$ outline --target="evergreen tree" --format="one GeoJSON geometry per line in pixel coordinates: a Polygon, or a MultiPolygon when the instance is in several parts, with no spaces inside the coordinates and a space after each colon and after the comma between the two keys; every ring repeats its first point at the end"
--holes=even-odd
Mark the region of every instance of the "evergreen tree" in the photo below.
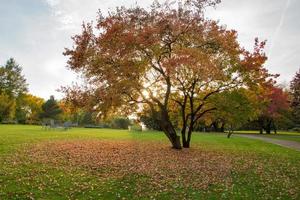
{"type": "Polygon", "coordinates": [[[19,112],[23,110],[22,106],[22,97],[28,90],[28,86],[25,78],[22,74],[22,69],[16,62],[13,58],[10,58],[4,66],[0,67],[0,98],[2,102],[0,104],[0,121],[6,120],[9,121],[16,119],[17,121],[21,121],[18,119],[24,119],[24,112],[19,112]]]}
{"type": "Polygon", "coordinates": [[[62,113],[62,109],[59,107],[58,103],[55,99],[54,96],[50,96],[50,99],[45,102],[42,106],[42,109],[41,118],[48,119],[57,119],[60,114],[62,113]]]}
{"type": "Polygon", "coordinates": [[[16,98],[20,95],[26,93],[28,90],[28,85],[25,78],[22,74],[22,67],[19,66],[13,58],[10,58],[3,67],[0,67],[0,94],[4,93],[12,97],[16,98]]]}

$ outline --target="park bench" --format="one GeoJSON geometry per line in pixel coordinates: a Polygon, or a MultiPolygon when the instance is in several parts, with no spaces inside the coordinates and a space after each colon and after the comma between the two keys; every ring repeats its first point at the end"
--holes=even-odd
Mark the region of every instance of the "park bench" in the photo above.
{"type": "Polygon", "coordinates": [[[54,130],[56,129],[61,130],[65,130],[65,131],[70,129],[72,127],[72,123],[70,122],[64,122],[63,125],[56,124],[54,120],[51,120],[47,122],[43,122],[42,124],[42,128],[45,130],[54,130]]]}

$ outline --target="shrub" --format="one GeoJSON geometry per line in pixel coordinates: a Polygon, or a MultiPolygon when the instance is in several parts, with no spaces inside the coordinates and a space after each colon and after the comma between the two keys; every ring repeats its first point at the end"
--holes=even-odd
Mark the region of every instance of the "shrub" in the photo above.
{"type": "Polygon", "coordinates": [[[142,131],[142,126],[138,124],[133,124],[135,125],[130,126],[130,131],[142,131]]]}
{"type": "Polygon", "coordinates": [[[296,127],[290,130],[293,132],[297,132],[300,133],[300,127],[296,127]]]}
{"type": "Polygon", "coordinates": [[[128,118],[124,118],[120,117],[118,118],[114,118],[111,123],[111,128],[120,129],[128,129],[128,126],[131,124],[129,119],[128,118]]]}
{"type": "Polygon", "coordinates": [[[143,115],[140,117],[140,121],[144,123],[142,124],[145,124],[148,129],[162,131],[162,128],[161,130],[159,119],[158,121],[157,116],[149,115],[151,116],[143,115]]]}

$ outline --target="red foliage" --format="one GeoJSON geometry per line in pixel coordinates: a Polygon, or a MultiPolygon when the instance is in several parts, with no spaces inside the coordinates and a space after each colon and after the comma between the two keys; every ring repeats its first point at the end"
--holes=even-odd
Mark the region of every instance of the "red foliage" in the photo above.
{"type": "Polygon", "coordinates": [[[289,108],[289,104],[288,93],[284,92],[283,89],[273,86],[269,88],[269,92],[266,97],[268,100],[268,104],[265,115],[266,115],[272,118],[276,118],[280,116],[280,112],[288,109],[289,108]]]}

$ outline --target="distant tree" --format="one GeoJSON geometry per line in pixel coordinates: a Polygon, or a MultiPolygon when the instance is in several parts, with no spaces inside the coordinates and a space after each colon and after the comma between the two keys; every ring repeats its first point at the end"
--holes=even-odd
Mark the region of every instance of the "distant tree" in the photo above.
{"type": "Polygon", "coordinates": [[[10,58],[4,66],[0,67],[0,96],[2,102],[0,104],[0,112],[1,116],[0,117],[2,120],[6,120],[10,121],[16,118],[17,120],[21,118],[24,119],[25,117],[24,112],[21,112],[20,108],[20,104],[23,96],[28,90],[28,86],[25,78],[22,74],[22,69],[16,62],[13,58],[10,58]]]}
{"type": "Polygon", "coordinates": [[[229,132],[228,137],[230,137],[234,130],[238,129],[249,121],[257,118],[260,113],[258,104],[257,97],[253,92],[243,88],[238,89],[240,90],[228,91],[221,93],[214,98],[214,103],[216,106],[217,110],[209,115],[208,116],[212,122],[216,123],[215,128],[220,129],[220,131],[224,131],[225,127],[229,132]]]}
{"type": "Polygon", "coordinates": [[[40,116],[45,119],[58,119],[59,115],[62,113],[62,109],[60,108],[58,103],[55,99],[54,96],[50,96],[50,99],[45,102],[42,106],[42,112],[40,116]]]}
{"type": "Polygon", "coordinates": [[[77,88],[66,90],[67,96],[72,96],[88,104],[92,101],[93,107],[104,113],[110,110],[131,110],[135,104],[146,104],[153,112],[159,112],[159,125],[175,149],[189,148],[193,130],[196,124],[207,114],[218,109],[211,104],[211,97],[219,93],[245,87],[254,89],[269,81],[271,76],[263,66],[267,58],[263,51],[266,42],[259,42],[256,38],[253,52],[247,51],[239,45],[237,38],[237,32],[233,30],[227,30],[225,26],[220,26],[215,20],[207,20],[204,16],[205,7],[217,4],[220,0],[192,0],[179,3],[177,8],[169,3],[162,4],[154,3],[151,10],[146,10],[139,7],[131,8],[119,8],[115,12],[111,12],[105,17],[99,14],[96,27],[91,24],[84,24],[82,34],[74,36],[74,49],[66,49],[64,54],[70,57],[68,63],[70,69],[82,74],[87,84],[79,90],[77,88]],[[176,104],[179,109],[176,114],[180,116],[181,138],[177,133],[170,115],[176,104]]]}
{"type": "Polygon", "coordinates": [[[120,129],[128,129],[128,128],[131,123],[129,119],[125,117],[117,117],[113,119],[111,123],[111,127],[113,128],[120,129]]]}
{"type": "Polygon", "coordinates": [[[4,94],[0,94],[0,123],[4,121],[9,121],[13,120],[13,119],[15,115],[15,108],[16,104],[15,100],[7,95],[8,94],[2,93],[4,94]]]}
{"type": "Polygon", "coordinates": [[[0,94],[4,93],[10,96],[10,97],[14,97],[16,98],[20,95],[26,93],[28,90],[28,86],[25,78],[23,74],[22,76],[22,69],[16,62],[13,58],[10,58],[3,67],[0,67],[0,94]]]}
{"type": "Polygon", "coordinates": [[[79,124],[84,125],[95,125],[96,123],[96,121],[94,117],[94,113],[92,112],[87,111],[83,111],[80,119],[79,124]]]}
{"type": "Polygon", "coordinates": [[[41,98],[30,94],[25,94],[23,95],[17,99],[16,118],[19,123],[34,124],[39,123],[40,121],[40,116],[42,112],[42,106],[44,103],[44,99],[41,98]]]}
{"type": "Polygon", "coordinates": [[[276,118],[275,119],[276,128],[279,130],[289,130],[295,128],[296,124],[294,119],[293,116],[292,108],[290,107],[287,109],[283,109],[285,110],[280,111],[280,117],[276,118]]]}
{"type": "Polygon", "coordinates": [[[269,133],[270,135],[272,128],[276,134],[277,130],[276,121],[283,117],[284,117],[284,113],[289,109],[289,102],[288,93],[284,91],[280,88],[275,86],[270,86],[268,90],[267,89],[267,94],[261,100],[266,102],[264,103],[266,103],[264,108],[263,109],[258,121],[260,128],[260,133],[262,134],[264,130],[265,130],[268,135],[269,133]]]}
{"type": "Polygon", "coordinates": [[[18,99],[16,109],[15,115],[15,119],[18,124],[25,124],[26,122],[26,120],[29,114],[30,110],[28,110],[28,107],[23,104],[22,100],[18,99]]]}
{"type": "Polygon", "coordinates": [[[297,125],[298,126],[300,127],[300,68],[299,70],[296,74],[291,83],[290,88],[292,98],[291,103],[292,113],[294,121],[297,125]]]}
{"type": "Polygon", "coordinates": [[[66,100],[62,100],[60,101],[59,102],[59,106],[62,110],[62,119],[65,121],[71,121],[77,123],[79,122],[79,116],[80,110],[79,108],[75,108],[73,105],[68,102],[64,101],[66,100]]]}

